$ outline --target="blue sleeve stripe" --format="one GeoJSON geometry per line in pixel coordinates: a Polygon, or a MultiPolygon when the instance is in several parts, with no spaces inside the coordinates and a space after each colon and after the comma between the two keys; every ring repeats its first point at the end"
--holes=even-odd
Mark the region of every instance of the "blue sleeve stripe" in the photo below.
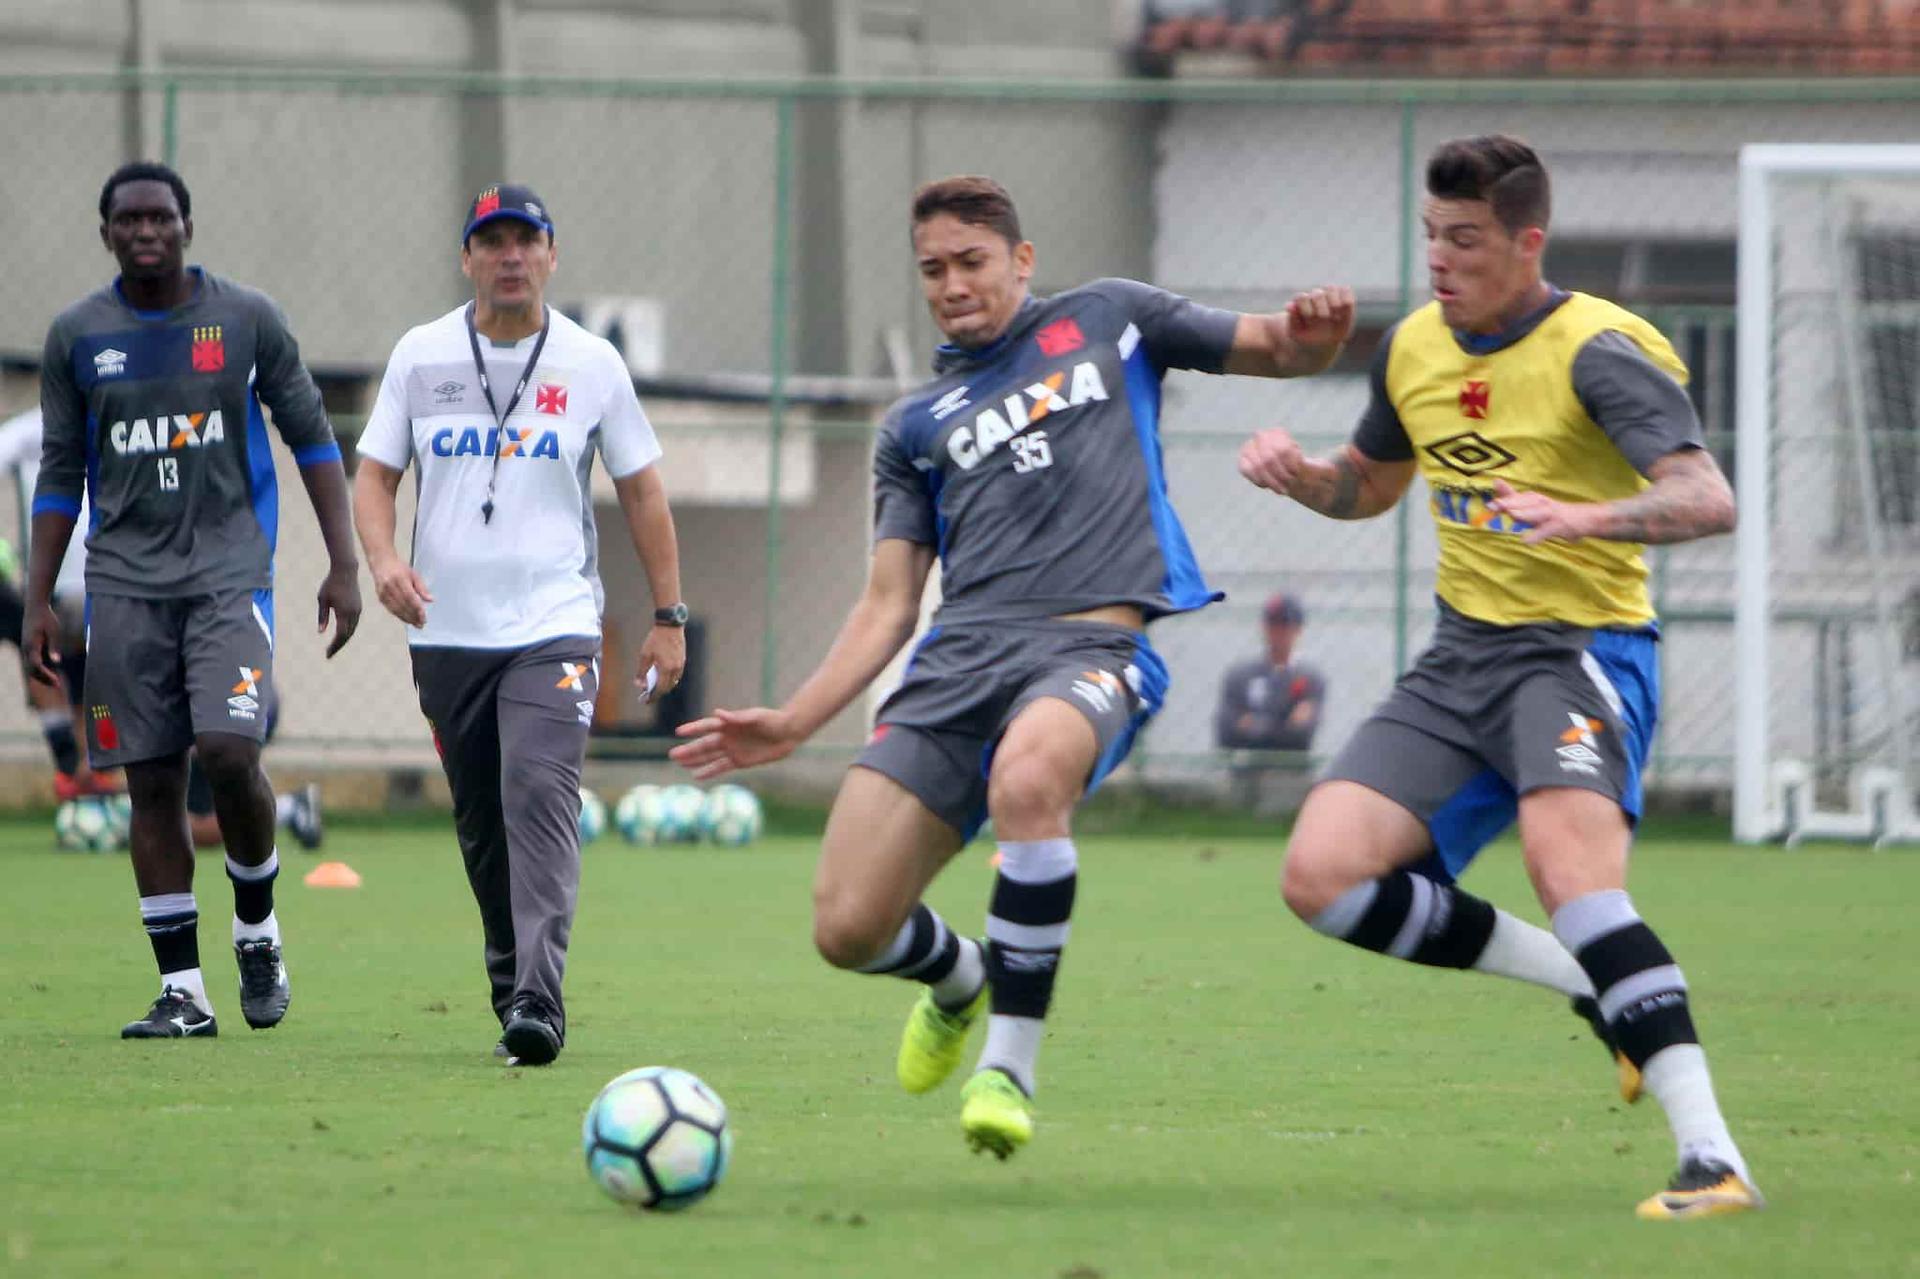
{"type": "Polygon", "coordinates": [[[330,443],[293,449],[293,456],[298,465],[305,466],[341,460],[342,456],[338,443],[330,443]]]}
{"type": "Polygon", "coordinates": [[[52,494],[35,497],[30,512],[36,516],[42,513],[56,513],[68,515],[77,519],[81,509],[81,500],[77,497],[66,497],[52,494]]]}

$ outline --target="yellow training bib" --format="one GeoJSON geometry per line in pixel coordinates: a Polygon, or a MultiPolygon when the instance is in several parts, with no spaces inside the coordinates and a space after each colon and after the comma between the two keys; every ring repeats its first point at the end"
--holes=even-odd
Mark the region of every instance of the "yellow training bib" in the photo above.
{"type": "Polygon", "coordinates": [[[1429,487],[1439,543],[1437,593],[1454,609],[1472,618],[1503,625],[1558,621],[1592,627],[1632,627],[1653,621],[1641,544],[1596,539],[1528,545],[1521,540],[1527,526],[1488,509],[1495,479],[1566,502],[1595,503],[1630,497],[1649,486],[1589,415],[1573,389],[1572,362],[1590,338],[1616,330],[1632,340],[1650,360],[1684,384],[1688,370],[1656,328],[1617,305],[1589,295],[1572,293],[1531,332],[1500,350],[1477,356],[1461,349],[1434,302],[1409,315],[1395,332],[1386,370],[1386,389],[1429,487]]]}

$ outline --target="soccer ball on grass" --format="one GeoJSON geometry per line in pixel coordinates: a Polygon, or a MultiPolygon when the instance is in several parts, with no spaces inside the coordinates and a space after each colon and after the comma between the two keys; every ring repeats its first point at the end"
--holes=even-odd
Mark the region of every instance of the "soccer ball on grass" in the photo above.
{"type": "Polygon", "coordinates": [[[56,841],[59,848],[69,851],[104,852],[118,847],[122,841],[121,827],[106,799],[96,796],[85,796],[63,802],[56,812],[55,827],[56,841]]]}
{"type": "Polygon", "coordinates": [[[725,846],[738,846],[748,844],[758,837],[763,827],[763,817],[760,802],[752,791],[743,786],[729,783],[716,786],[706,794],[701,814],[700,825],[704,837],[714,843],[725,846]]]}
{"type": "Polygon", "coordinates": [[[668,1211],[686,1208],[710,1193],[726,1172],[732,1143],[725,1104],[701,1079],[678,1068],[654,1066],[625,1072],[604,1086],[587,1110],[582,1127],[583,1150],[589,1175],[613,1200],[644,1209],[668,1211]]]}
{"type": "Polygon", "coordinates": [[[578,818],[579,839],[583,846],[599,838],[606,828],[608,820],[607,808],[603,800],[594,792],[583,788],[580,792],[580,806],[578,818]]]}

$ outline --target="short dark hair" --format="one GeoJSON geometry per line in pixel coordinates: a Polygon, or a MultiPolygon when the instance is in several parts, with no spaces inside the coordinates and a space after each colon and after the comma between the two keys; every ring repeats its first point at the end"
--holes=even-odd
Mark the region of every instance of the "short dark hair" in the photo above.
{"type": "Polygon", "coordinates": [[[119,186],[136,181],[158,181],[166,183],[175,195],[183,220],[191,217],[191,198],[187,186],[177,172],[165,164],[151,161],[135,161],[120,166],[108,177],[101,190],[99,201],[99,212],[102,223],[108,220],[111,201],[114,193],[119,186]]]}
{"type": "Polygon", "coordinates": [[[983,176],[963,175],[926,182],[915,191],[912,203],[912,223],[916,226],[940,214],[948,214],[965,224],[986,227],[1000,234],[1010,246],[1019,244],[1023,239],[1017,213],[1010,195],[995,179],[983,176]]]}
{"type": "Polygon", "coordinates": [[[1551,209],[1549,174],[1535,151],[1522,141],[1505,135],[1486,135],[1448,141],[1434,151],[1427,166],[1426,182],[1428,193],[1438,199],[1487,200],[1498,220],[1510,235],[1529,227],[1547,228],[1551,209]]]}

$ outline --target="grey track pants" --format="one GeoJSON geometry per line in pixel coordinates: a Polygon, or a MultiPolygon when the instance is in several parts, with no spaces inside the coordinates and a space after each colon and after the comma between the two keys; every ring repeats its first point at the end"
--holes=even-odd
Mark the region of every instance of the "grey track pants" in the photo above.
{"type": "Polygon", "coordinates": [[[493,1009],[503,1022],[515,995],[531,993],[547,999],[564,1020],[561,988],[579,881],[579,781],[598,683],[598,638],[562,637],[520,649],[412,648],[413,673],[421,707],[429,721],[452,792],[457,838],[482,922],[493,1009]]]}

